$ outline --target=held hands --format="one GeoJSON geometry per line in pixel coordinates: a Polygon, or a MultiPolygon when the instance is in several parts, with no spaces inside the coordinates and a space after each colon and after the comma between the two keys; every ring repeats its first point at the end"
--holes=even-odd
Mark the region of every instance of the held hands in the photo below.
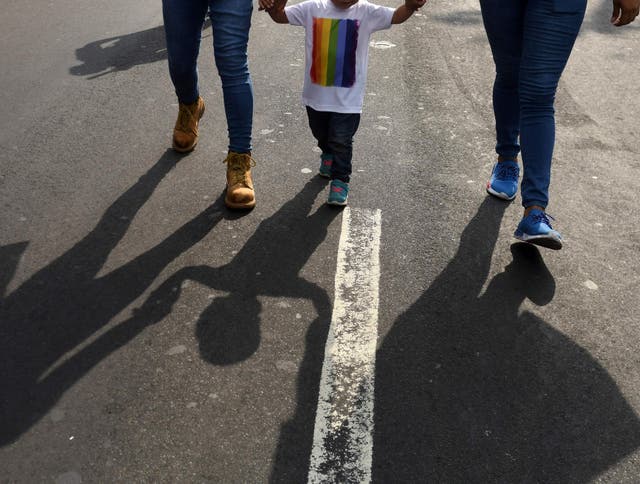
{"type": "Polygon", "coordinates": [[[258,0],[259,8],[259,10],[270,10],[275,7],[278,9],[284,9],[285,6],[287,2],[286,0],[258,0]]]}
{"type": "Polygon", "coordinates": [[[640,0],[613,0],[613,11],[611,21],[613,25],[618,27],[626,25],[632,22],[640,13],[640,0]]]}

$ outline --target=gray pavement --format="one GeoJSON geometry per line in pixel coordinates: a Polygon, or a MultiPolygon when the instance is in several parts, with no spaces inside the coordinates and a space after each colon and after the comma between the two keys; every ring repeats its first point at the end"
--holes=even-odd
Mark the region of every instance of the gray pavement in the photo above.
{"type": "MultiPolygon", "coordinates": [[[[304,52],[302,30],[273,24],[266,15],[255,11],[251,40],[251,66],[256,97],[254,135],[258,207],[247,215],[227,211],[222,205],[226,127],[208,32],[201,50],[201,87],[207,106],[198,150],[185,157],[168,151],[176,104],[168,76],[159,1],[105,3],[58,1],[43,12],[24,2],[8,1],[0,21],[0,105],[0,295],[0,482],[303,482],[307,478],[323,357],[331,315],[342,213],[324,205],[326,183],[314,176],[317,158],[299,99],[304,52]]],[[[377,482],[640,482],[640,275],[640,221],[636,207],[640,185],[638,66],[640,59],[640,23],[618,31],[608,26],[609,1],[594,0],[559,90],[557,104],[558,133],[549,210],[567,241],[560,253],[515,244],[511,236],[522,212],[517,202],[508,205],[485,197],[484,184],[494,158],[490,99],[492,66],[476,0],[435,1],[406,23],[374,36],[364,115],[356,138],[351,207],[382,210],[382,233],[372,477],[377,482]]]]}

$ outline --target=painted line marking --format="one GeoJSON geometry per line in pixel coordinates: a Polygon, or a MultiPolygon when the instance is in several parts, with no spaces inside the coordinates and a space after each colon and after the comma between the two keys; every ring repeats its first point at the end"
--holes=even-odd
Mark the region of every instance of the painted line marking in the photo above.
{"type": "Polygon", "coordinates": [[[339,244],[335,282],[335,301],[325,350],[308,479],[309,483],[359,482],[366,483],[371,481],[373,443],[375,358],[376,354],[380,271],[379,256],[381,229],[381,210],[351,209],[347,207],[343,213],[341,234],[339,244]]]}

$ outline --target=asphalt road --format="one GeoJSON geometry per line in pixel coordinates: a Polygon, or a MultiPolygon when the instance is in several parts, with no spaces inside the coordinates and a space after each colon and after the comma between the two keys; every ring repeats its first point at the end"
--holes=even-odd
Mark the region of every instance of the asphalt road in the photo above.
{"type": "MultiPolygon", "coordinates": [[[[213,63],[210,31],[205,31],[200,62],[202,94],[207,104],[197,151],[183,157],[168,149],[177,107],[167,72],[160,1],[60,2],[5,2],[0,23],[0,297],[0,482],[304,482],[308,478],[325,350],[336,299],[335,283],[345,212],[325,206],[327,184],[315,175],[318,159],[299,98],[303,72],[303,30],[274,24],[264,13],[255,11],[249,53],[255,92],[254,147],[257,207],[248,213],[227,212],[222,203],[226,133],[219,82],[213,63]]],[[[356,139],[350,208],[381,214],[371,464],[371,479],[376,482],[640,482],[640,218],[637,207],[640,188],[639,99],[640,23],[618,30],[608,26],[609,1],[594,0],[559,90],[557,102],[558,133],[549,210],[567,241],[564,250],[555,252],[514,243],[512,235],[522,208],[487,198],[483,188],[494,158],[491,101],[492,65],[476,0],[435,1],[406,23],[374,35],[364,113],[356,139]]]]}

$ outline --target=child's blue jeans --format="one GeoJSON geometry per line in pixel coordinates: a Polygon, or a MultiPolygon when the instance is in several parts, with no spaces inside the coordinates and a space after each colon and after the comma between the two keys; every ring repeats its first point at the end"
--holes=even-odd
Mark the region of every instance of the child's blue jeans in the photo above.
{"type": "Polygon", "coordinates": [[[586,7],[586,0],[480,0],[484,23],[492,51],[496,69],[493,97],[497,139],[496,152],[507,159],[515,159],[522,150],[523,176],[521,186],[522,202],[524,207],[536,205],[547,208],[551,163],[555,139],[554,101],[559,79],[565,67],[582,23],[586,7]]]}
{"type": "Polygon", "coordinates": [[[251,151],[251,139],[253,108],[253,89],[248,67],[247,50],[253,5],[251,0],[162,0],[170,76],[180,103],[190,104],[196,101],[199,95],[197,64],[202,28],[207,12],[210,16],[212,25],[215,61],[222,84],[224,103],[229,135],[229,150],[240,153],[247,153],[251,151]]]}
{"type": "Polygon", "coordinates": [[[313,135],[318,142],[318,146],[322,151],[323,155],[332,155],[332,163],[331,179],[337,179],[349,184],[352,168],[352,154],[353,138],[359,126],[361,114],[357,113],[342,113],[317,111],[307,105],[309,124],[313,135]]]}

